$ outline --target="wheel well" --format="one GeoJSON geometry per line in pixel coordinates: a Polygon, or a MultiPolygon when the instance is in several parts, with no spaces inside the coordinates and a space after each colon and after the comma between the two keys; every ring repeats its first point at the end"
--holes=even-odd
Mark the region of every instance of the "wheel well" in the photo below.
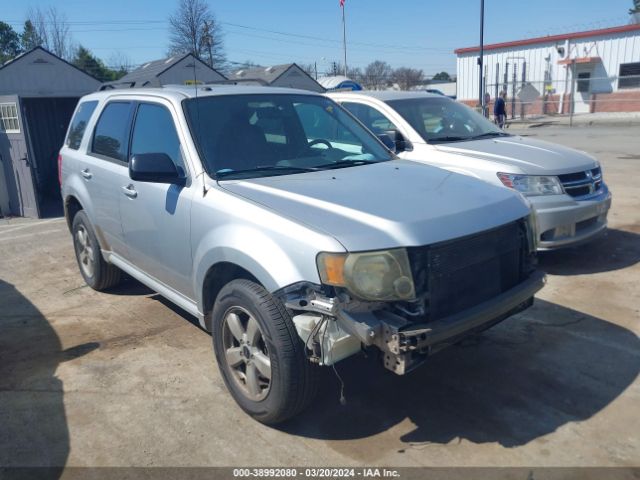
{"type": "Polygon", "coordinates": [[[74,218],[78,211],[82,210],[83,208],[79,201],[73,196],[69,196],[65,199],[64,206],[64,210],[66,219],[69,230],[73,229],[72,228],[74,218]]]}
{"type": "Polygon", "coordinates": [[[208,270],[203,283],[203,304],[205,316],[205,325],[208,330],[211,330],[211,315],[215,301],[221,289],[227,284],[233,280],[242,279],[250,280],[256,283],[261,284],[249,271],[235,264],[228,262],[221,262],[214,265],[208,270]]]}

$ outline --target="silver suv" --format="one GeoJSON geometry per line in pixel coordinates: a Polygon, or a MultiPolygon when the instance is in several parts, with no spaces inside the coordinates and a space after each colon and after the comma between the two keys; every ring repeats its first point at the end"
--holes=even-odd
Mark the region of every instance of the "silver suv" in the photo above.
{"type": "Polygon", "coordinates": [[[318,366],[331,365],[368,347],[380,350],[385,367],[400,375],[420,364],[428,355],[472,332],[484,329],[531,305],[534,293],[542,287],[545,276],[535,269],[535,246],[529,207],[519,194],[463,175],[398,159],[353,117],[327,97],[295,90],[230,86],[222,87],[167,87],[160,89],[115,90],[87,95],[78,105],[59,159],[65,211],[82,277],[97,291],[116,285],[122,270],[199,318],[201,325],[212,333],[215,354],[224,381],[237,403],[260,422],[277,423],[296,414],[310,402],[317,384],[318,366]]]}

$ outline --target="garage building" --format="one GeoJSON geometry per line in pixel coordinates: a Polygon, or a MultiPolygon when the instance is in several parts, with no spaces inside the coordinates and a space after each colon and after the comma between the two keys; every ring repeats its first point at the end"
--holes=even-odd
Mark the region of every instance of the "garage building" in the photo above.
{"type": "Polygon", "coordinates": [[[147,62],[118,80],[104,84],[102,89],[119,88],[158,87],[165,85],[174,85],[202,84],[227,80],[225,76],[191,54],[184,54],[147,62]]]}
{"type": "Polygon", "coordinates": [[[5,216],[12,215],[39,218],[63,214],[57,171],[57,156],[64,139],[69,122],[79,98],[86,94],[97,90],[100,86],[100,81],[41,47],[37,47],[0,66],[0,213],[5,216]]]}
{"type": "MultiPolygon", "coordinates": [[[[484,46],[484,85],[493,100],[501,89],[507,89],[509,99],[526,97],[527,114],[552,113],[568,113],[573,104],[574,113],[640,111],[640,24],[630,24],[616,27],[541,37],[488,45],[484,46]]],[[[477,62],[479,47],[455,49],[457,57],[457,98],[474,107],[479,101],[479,68],[477,62]]]]}

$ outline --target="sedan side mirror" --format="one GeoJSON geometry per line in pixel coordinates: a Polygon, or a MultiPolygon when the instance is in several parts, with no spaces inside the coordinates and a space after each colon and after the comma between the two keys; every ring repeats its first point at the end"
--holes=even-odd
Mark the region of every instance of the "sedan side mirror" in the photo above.
{"type": "Polygon", "coordinates": [[[392,139],[395,145],[395,153],[398,153],[408,151],[412,151],[413,147],[410,141],[406,140],[400,131],[391,129],[393,130],[388,130],[383,133],[388,136],[392,139]]]}
{"type": "Polygon", "coordinates": [[[131,157],[129,164],[129,175],[131,179],[144,182],[183,185],[186,183],[186,178],[178,169],[171,158],[166,153],[145,153],[143,154],[137,154],[131,157]]]}

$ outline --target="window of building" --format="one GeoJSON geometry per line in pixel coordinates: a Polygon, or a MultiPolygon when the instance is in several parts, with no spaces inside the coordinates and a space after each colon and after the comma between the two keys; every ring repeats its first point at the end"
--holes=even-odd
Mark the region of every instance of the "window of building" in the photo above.
{"type": "Polygon", "coordinates": [[[124,162],[126,161],[126,156],[129,125],[129,118],[131,107],[130,102],[114,102],[107,105],[102,112],[95,129],[92,148],[93,153],[124,162]]]}
{"type": "Polygon", "coordinates": [[[6,133],[20,133],[20,129],[18,116],[17,103],[0,103],[0,129],[6,133]]]}
{"type": "Polygon", "coordinates": [[[620,64],[618,87],[621,88],[640,88],[640,62],[633,63],[620,64]]]}
{"type": "Polygon", "coordinates": [[[577,92],[586,93],[590,92],[590,79],[591,75],[590,72],[584,72],[578,73],[577,80],[577,92]]]}
{"type": "Polygon", "coordinates": [[[66,144],[70,149],[78,150],[80,146],[87,124],[98,103],[97,101],[88,101],[80,104],[71,122],[67,139],[66,144]]]}
{"type": "Polygon", "coordinates": [[[184,164],[180,149],[180,142],[171,113],[163,106],[155,104],[140,104],[136,117],[133,132],[131,147],[131,157],[137,154],[154,153],[163,153],[169,156],[177,167],[184,173],[184,164]]]}

